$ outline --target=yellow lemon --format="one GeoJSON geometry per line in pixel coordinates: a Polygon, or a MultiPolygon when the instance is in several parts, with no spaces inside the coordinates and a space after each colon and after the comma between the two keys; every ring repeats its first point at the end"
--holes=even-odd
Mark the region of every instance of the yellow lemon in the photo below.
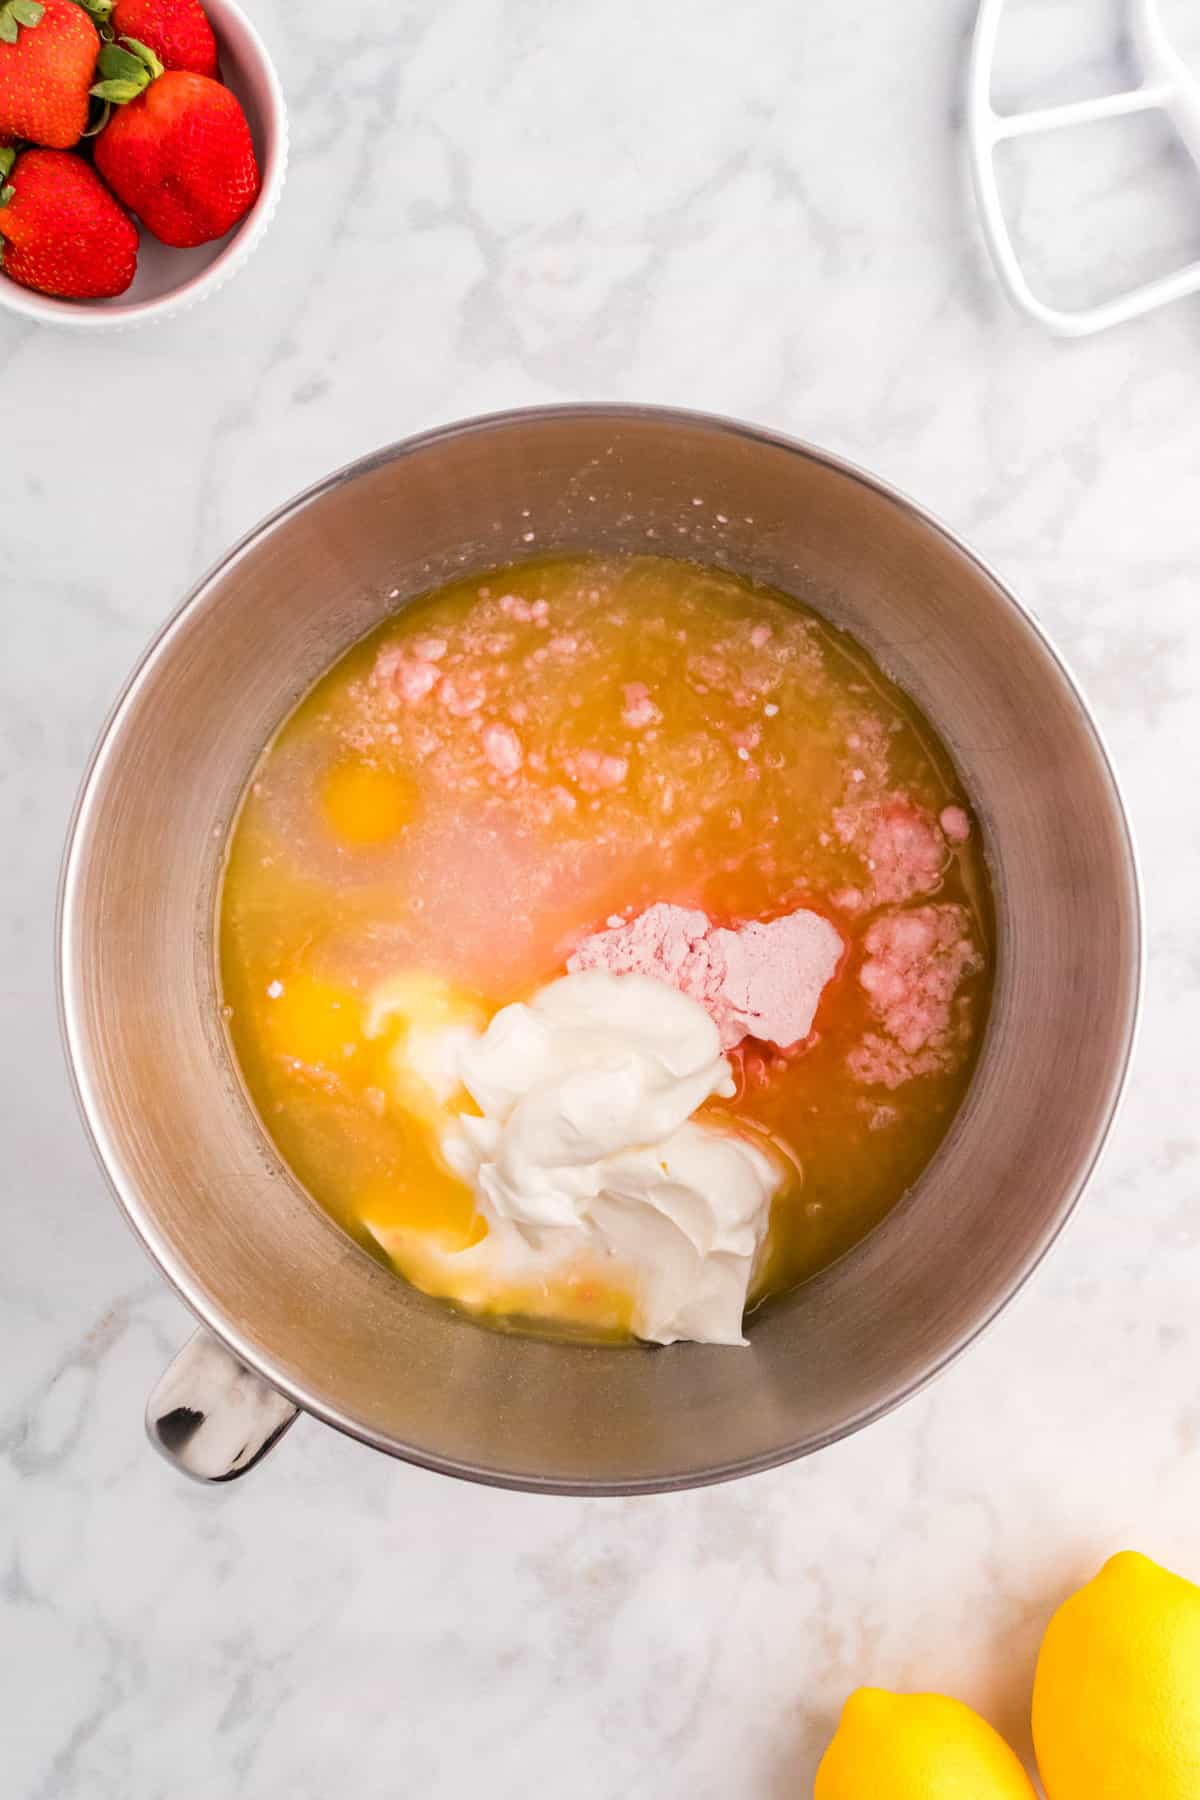
{"type": "Polygon", "coordinates": [[[1038,1659],[1033,1701],[1033,1730],[1039,1770],[1050,1800],[1200,1800],[1200,1588],[1138,1554],[1127,1551],[1112,1558],[1097,1576],[1062,1605],[1047,1628],[1038,1659]]]}
{"type": "Polygon", "coordinates": [[[957,1700],[934,1694],[895,1694],[875,1688],[860,1688],[848,1698],[835,1734],[817,1772],[813,1800],[1035,1800],[1034,1790],[1017,1757],[997,1732],[969,1707],[957,1700]]]}

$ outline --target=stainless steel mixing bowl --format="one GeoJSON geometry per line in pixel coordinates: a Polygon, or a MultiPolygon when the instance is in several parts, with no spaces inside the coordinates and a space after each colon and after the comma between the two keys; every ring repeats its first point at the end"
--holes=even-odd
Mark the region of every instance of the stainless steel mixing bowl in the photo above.
{"type": "Polygon", "coordinates": [[[84,783],[67,853],[61,901],[61,1003],[69,1059],[85,1120],[121,1207],[152,1256],[207,1328],[165,1379],[150,1408],[155,1439],[194,1473],[221,1479],[250,1465],[300,1408],[380,1449],[448,1473],[540,1491],[637,1492],[722,1480],[802,1455],[880,1416],[946,1365],[1001,1308],[1043,1256],[1075,1203],[1108,1131],[1130,1056],[1140,985],[1140,907],[1131,837],[1106,753],[1079,693],[1039,629],[1001,582],[939,524],[878,481],[812,448],[721,419],[646,408],[581,406],[509,414],[450,427],[372,455],[313,488],[264,522],[200,583],[147,652],[109,720],[84,783]],[[250,1107],[227,1049],[215,991],[213,917],[223,842],[246,778],[266,740],[315,677],[391,610],[448,579],[538,553],[590,551],[681,554],[767,581],[806,600],[857,635],[940,726],[984,825],[998,913],[999,963],[992,1016],[977,1076],[946,1142],[914,1190],[853,1253],[751,1322],[749,1348],[607,1348],[551,1342],[489,1330],[414,1291],[359,1250],[288,1175],[250,1107]]]}

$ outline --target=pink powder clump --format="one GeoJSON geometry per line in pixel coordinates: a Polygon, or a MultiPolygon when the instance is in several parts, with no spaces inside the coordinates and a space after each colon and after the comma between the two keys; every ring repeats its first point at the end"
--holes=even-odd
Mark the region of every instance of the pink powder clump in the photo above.
{"type": "Polygon", "coordinates": [[[380,656],[375,667],[375,678],[398,699],[407,705],[416,705],[427,696],[440,679],[440,672],[435,662],[420,656],[410,657],[403,651],[389,651],[380,656]]]}
{"type": "Polygon", "coordinates": [[[451,715],[462,718],[470,716],[483,705],[485,697],[483,679],[478,671],[464,670],[455,675],[446,675],[442,679],[439,697],[443,705],[451,715]]]}
{"type": "Polygon", "coordinates": [[[492,724],[486,728],[483,737],[484,754],[491,765],[499,774],[507,776],[514,774],[520,769],[523,759],[521,742],[516,733],[508,727],[500,724],[492,724]]]}
{"type": "Polygon", "coordinates": [[[932,891],[940,883],[946,863],[945,845],[937,824],[927,812],[906,798],[898,797],[885,803],[880,809],[869,831],[867,848],[874,900],[878,903],[900,903],[916,895],[932,891]]]}
{"type": "Polygon", "coordinates": [[[630,729],[639,729],[659,722],[662,717],[661,711],[651,698],[648,686],[640,681],[623,685],[623,721],[630,729]]]}
{"type": "Polygon", "coordinates": [[[808,1036],[823,991],[842,957],[843,941],[835,927],[821,915],[803,908],[771,922],[750,922],[734,931],[722,928],[713,934],[726,965],[721,997],[732,1010],[733,1021],[743,1032],[785,1048],[808,1036]]]}
{"type": "Polygon", "coordinates": [[[548,616],[548,603],[543,599],[530,602],[521,596],[508,594],[500,598],[498,605],[501,612],[516,622],[544,624],[548,616]]]}
{"type": "Polygon", "coordinates": [[[627,923],[620,922],[583,940],[566,964],[571,972],[600,967],[614,973],[637,973],[656,978],[694,998],[711,1011],[718,1001],[723,973],[710,938],[711,922],[703,911],[658,902],[627,923]]]}
{"type": "Polygon", "coordinates": [[[584,792],[595,793],[619,787],[624,781],[628,772],[628,760],[622,756],[609,754],[590,749],[584,749],[562,759],[567,772],[584,792]]]}
{"type": "Polygon", "coordinates": [[[949,1066],[945,1051],[931,1048],[915,1054],[907,1054],[891,1039],[879,1033],[867,1033],[859,1044],[848,1055],[847,1064],[855,1079],[869,1086],[881,1086],[892,1090],[919,1076],[943,1072],[949,1066]]]}
{"type": "Polygon", "coordinates": [[[820,998],[843,953],[843,940],[834,927],[821,916],[803,908],[772,922],[751,922],[734,930],[713,926],[704,912],[659,902],[626,924],[585,938],[567,963],[569,971],[602,967],[614,973],[639,973],[667,983],[702,1004],[719,1028],[723,1048],[731,1048],[750,1035],[786,1048],[809,1035],[820,998]]]}
{"type": "Polygon", "coordinates": [[[434,663],[419,660],[415,660],[401,665],[395,675],[396,686],[402,698],[409,704],[416,704],[429,693],[439,680],[439,672],[434,663]]]}
{"type": "Polygon", "coordinates": [[[943,834],[948,842],[955,845],[960,845],[966,842],[970,835],[970,821],[965,809],[956,805],[949,805],[940,812],[939,821],[943,834]]]}
{"type": "Polygon", "coordinates": [[[968,1034],[965,1008],[969,1002],[956,997],[961,981],[982,969],[984,961],[972,939],[969,915],[962,905],[945,904],[886,914],[874,921],[864,937],[865,958],[858,979],[883,1032],[868,1034],[849,1056],[850,1070],[863,1082],[894,1088],[917,1075],[940,1072],[952,1067],[968,1034]]]}

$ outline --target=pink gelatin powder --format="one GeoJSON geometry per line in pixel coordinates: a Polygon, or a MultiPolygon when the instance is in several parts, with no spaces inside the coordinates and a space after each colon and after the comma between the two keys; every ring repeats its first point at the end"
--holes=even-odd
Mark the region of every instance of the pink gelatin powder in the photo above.
{"type": "Polygon", "coordinates": [[[749,1035],[785,1048],[808,1036],[823,991],[843,955],[843,940],[834,926],[818,914],[803,908],[770,922],[751,922],[734,929],[715,927],[702,911],[659,902],[626,924],[590,936],[581,943],[566,964],[571,972],[600,967],[615,973],[639,973],[667,983],[702,1004],[719,1028],[723,1048],[732,1048],[749,1035]]]}
{"type": "Polygon", "coordinates": [[[983,968],[983,958],[973,942],[969,914],[959,904],[939,904],[883,915],[872,923],[864,938],[865,957],[858,979],[882,1030],[867,1034],[848,1059],[851,1072],[862,1082],[892,1089],[917,1076],[943,1072],[953,1067],[969,1037],[966,1000],[957,995],[963,981],[983,968]]]}

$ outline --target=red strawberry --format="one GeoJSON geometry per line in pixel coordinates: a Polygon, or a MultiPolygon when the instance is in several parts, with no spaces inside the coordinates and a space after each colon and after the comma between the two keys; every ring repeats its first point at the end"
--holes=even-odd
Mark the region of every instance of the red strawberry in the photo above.
{"type": "Polygon", "coordinates": [[[148,46],[156,55],[166,70],[182,70],[216,78],[218,73],[217,48],[212,28],[199,0],[117,0],[111,21],[118,36],[130,36],[148,46]]]}
{"type": "Polygon", "coordinates": [[[78,142],[88,124],[89,95],[101,38],[86,11],[73,0],[0,0],[0,138],[29,140],[52,148],[68,148],[78,142]]]}
{"type": "Polygon", "coordinates": [[[53,296],[75,299],[110,298],[125,292],[136,272],[138,236],[135,226],[85,160],[62,150],[33,148],[17,155],[10,149],[0,150],[0,254],[3,273],[22,285],[53,296]]]}
{"type": "Polygon", "coordinates": [[[95,141],[95,164],[120,200],[163,242],[179,247],[194,246],[222,236],[247,212],[259,193],[260,179],[250,131],[239,102],[227,88],[204,76],[182,71],[165,71],[155,54],[136,39],[124,39],[123,46],[105,45],[98,62],[102,80],[91,90],[117,108],[95,141]]]}

